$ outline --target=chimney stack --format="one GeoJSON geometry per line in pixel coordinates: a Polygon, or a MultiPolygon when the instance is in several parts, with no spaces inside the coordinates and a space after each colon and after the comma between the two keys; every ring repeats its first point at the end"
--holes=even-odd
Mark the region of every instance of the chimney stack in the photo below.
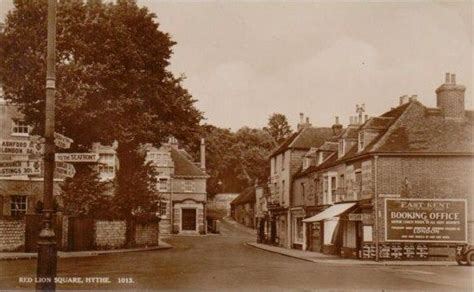
{"type": "Polygon", "coordinates": [[[410,102],[417,101],[417,95],[411,95],[413,96],[409,97],[409,100],[410,102]]]}
{"type": "Polygon", "coordinates": [[[300,121],[297,126],[297,129],[298,131],[306,127],[311,126],[309,119],[309,117],[306,117],[306,120],[303,113],[300,113],[300,121]]]}
{"type": "Polygon", "coordinates": [[[335,122],[332,126],[333,134],[335,136],[337,136],[341,133],[343,128],[342,124],[339,124],[339,118],[337,115],[335,118],[335,122]]]}
{"type": "Polygon", "coordinates": [[[456,84],[456,78],[455,74],[446,73],[445,78],[445,83],[440,86],[436,89],[437,101],[437,107],[440,108],[445,118],[458,119],[464,119],[465,115],[464,95],[466,88],[465,86],[456,84]]]}
{"type": "Polygon", "coordinates": [[[400,96],[399,99],[399,104],[400,106],[406,103],[407,103],[408,97],[407,95],[402,95],[404,96],[400,96]]]}
{"type": "Polygon", "coordinates": [[[364,123],[368,121],[368,115],[365,115],[365,118],[364,123]]]}
{"type": "Polygon", "coordinates": [[[200,166],[202,170],[205,170],[206,168],[205,158],[206,154],[205,153],[206,149],[205,144],[205,139],[203,138],[201,139],[200,150],[200,166]]]}

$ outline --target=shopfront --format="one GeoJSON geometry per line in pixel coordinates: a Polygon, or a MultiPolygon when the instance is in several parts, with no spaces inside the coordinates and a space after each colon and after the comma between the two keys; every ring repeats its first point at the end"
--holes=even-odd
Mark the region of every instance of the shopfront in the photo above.
{"type": "Polygon", "coordinates": [[[333,205],[312,217],[304,219],[302,222],[306,224],[306,229],[311,231],[305,234],[311,236],[310,241],[311,243],[310,250],[319,251],[328,254],[339,254],[342,244],[342,229],[343,223],[341,224],[340,216],[350,211],[357,203],[342,203],[333,205]]]}

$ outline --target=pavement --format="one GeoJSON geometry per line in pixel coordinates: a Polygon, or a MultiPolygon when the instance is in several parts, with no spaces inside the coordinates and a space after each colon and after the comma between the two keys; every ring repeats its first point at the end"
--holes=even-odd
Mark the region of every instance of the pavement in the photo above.
{"type": "MultiPolygon", "coordinates": [[[[87,257],[97,256],[109,254],[116,254],[132,252],[152,251],[169,249],[173,247],[165,242],[160,240],[159,244],[158,246],[146,247],[135,248],[123,249],[103,250],[85,251],[80,251],[68,252],[58,251],[58,257],[61,258],[87,257]]],[[[29,259],[33,259],[37,258],[37,253],[15,252],[0,252],[0,260],[10,260],[29,259]]]]}
{"type": "Polygon", "coordinates": [[[284,248],[252,242],[247,242],[247,245],[270,252],[315,263],[335,264],[352,265],[362,265],[385,266],[457,266],[456,261],[394,261],[396,260],[388,261],[380,261],[378,262],[370,260],[349,259],[345,259],[335,255],[328,255],[321,253],[309,251],[304,251],[284,248]]]}
{"type": "MultiPolygon", "coordinates": [[[[356,290],[360,291],[373,290],[411,290],[474,291],[473,267],[451,266],[393,266],[344,264],[336,265],[322,261],[315,263],[270,252],[247,245],[250,241],[255,240],[254,230],[249,230],[225,218],[220,226],[221,234],[209,236],[172,236],[162,239],[174,247],[166,250],[142,251],[104,254],[100,256],[63,258],[58,258],[57,275],[63,282],[57,284],[57,290],[69,289],[78,290],[92,289],[97,290],[174,290],[261,291],[356,290]],[[90,279],[100,278],[103,282],[94,282],[90,279]]],[[[16,261],[0,261],[0,289],[18,289],[27,290],[35,288],[36,263],[35,258],[16,261]]]]}

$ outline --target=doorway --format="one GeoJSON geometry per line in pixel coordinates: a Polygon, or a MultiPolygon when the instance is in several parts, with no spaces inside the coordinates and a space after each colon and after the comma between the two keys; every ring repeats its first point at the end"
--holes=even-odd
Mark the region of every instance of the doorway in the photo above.
{"type": "Polygon", "coordinates": [[[185,231],[196,231],[196,209],[184,209],[183,207],[182,212],[182,230],[185,231]]]}

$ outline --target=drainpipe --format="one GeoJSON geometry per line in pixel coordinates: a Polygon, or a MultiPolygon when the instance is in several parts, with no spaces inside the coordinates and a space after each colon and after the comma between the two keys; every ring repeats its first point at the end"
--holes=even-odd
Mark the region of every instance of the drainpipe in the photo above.
{"type": "Polygon", "coordinates": [[[171,230],[171,234],[173,234],[174,228],[174,221],[173,223],[174,218],[173,197],[173,177],[174,176],[170,175],[170,218],[171,230]]]}
{"type": "Polygon", "coordinates": [[[374,186],[375,204],[374,208],[375,216],[374,220],[375,234],[375,242],[376,252],[375,259],[377,263],[379,260],[379,238],[378,217],[378,198],[377,177],[377,165],[378,157],[376,154],[374,157],[374,186]]]}

